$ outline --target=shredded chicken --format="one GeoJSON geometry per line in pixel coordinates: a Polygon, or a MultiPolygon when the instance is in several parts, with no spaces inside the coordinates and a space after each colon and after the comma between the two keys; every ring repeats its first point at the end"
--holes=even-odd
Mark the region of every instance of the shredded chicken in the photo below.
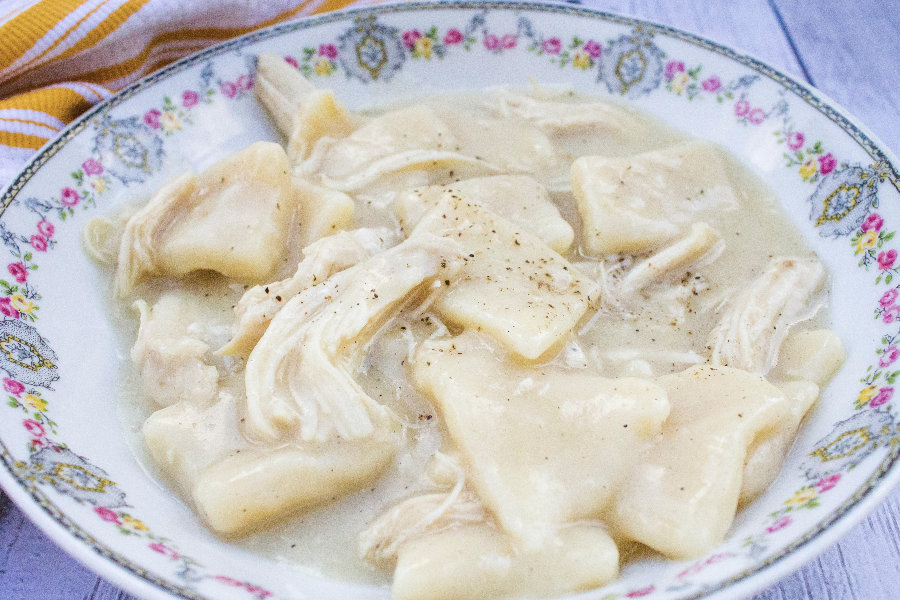
{"type": "Polygon", "coordinates": [[[711,349],[709,360],[713,365],[725,365],[764,375],[774,366],[780,345],[791,326],[797,322],[809,317],[818,307],[811,304],[811,300],[823,287],[825,280],[825,269],[816,258],[803,258],[779,257],[770,261],[766,271],[755,280],[746,291],[733,302],[719,323],[710,334],[708,345],[711,349]]]}
{"type": "Polygon", "coordinates": [[[276,441],[295,429],[302,440],[325,441],[335,436],[350,439],[371,435],[378,425],[387,421],[386,409],[368,396],[354,379],[348,366],[364,349],[369,339],[399,308],[415,289],[452,278],[460,266],[458,246],[451,240],[425,234],[410,239],[330,278],[325,282],[291,298],[273,320],[248,359],[246,368],[247,430],[257,439],[276,441]]]}
{"type": "Polygon", "coordinates": [[[188,401],[198,406],[202,406],[212,401],[218,393],[218,371],[215,367],[206,363],[204,359],[209,351],[209,346],[201,340],[192,337],[179,330],[177,320],[184,310],[177,298],[169,295],[152,307],[144,300],[135,301],[134,306],[140,315],[140,325],[136,340],[131,350],[131,359],[138,369],[144,393],[159,407],[168,406],[181,401],[188,401]]]}
{"type": "Polygon", "coordinates": [[[473,492],[455,488],[449,492],[427,494],[414,497],[398,504],[385,513],[360,534],[358,541],[359,554],[366,560],[376,565],[388,565],[396,561],[398,549],[404,543],[419,536],[437,533],[459,525],[485,522],[486,516],[482,505],[473,492]]]}
{"type": "Polygon", "coordinates": [[[308,288],[324,282],[333,274],[365,260],[397,242],[397,234],[385,228],[362,228],[352,231],[339,233],[323,238],[304,249],[304,258],[291,278],[265,285],[258,285],[251,288],[242,296],[235,309],[236,318],[233,337],[226,346],[216,352],[223,355],[248,354],[263,334],[269,323],[288,301],[308,288]]]}
{"type": "Polygon", "coordinates": [[[131,350],[131,359],[139,371],[143,393],[158,406],[168,406],[186,399],[200,406],[212,401],[218,391],[219,374],[215,367],[206,363],[204,358],[209,351],[209,346],[200,340],[171,331],[171,324],[165,316],[159,317],[160,306],[151,307],[145,301],[139,300],[133,304],[140,314],[141,322],[137,337],[131,350]]]}

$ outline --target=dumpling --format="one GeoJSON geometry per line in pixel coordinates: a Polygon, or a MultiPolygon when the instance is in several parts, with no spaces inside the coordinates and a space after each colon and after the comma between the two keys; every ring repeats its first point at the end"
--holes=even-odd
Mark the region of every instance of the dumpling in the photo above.
{"type": "Polygon", "coordinates": [[[525,358],[534,359],[542,355],[568,333],[597,298],[598,285],[581,273],[570,263],[532,234],[464,196],[454,194],[445,198],[418,223],[412,235],[424,231],[455,239],[461,246],[466,263],[459,276],[436,301],[435,308],[443,316],[458,326],[488,333],[508,349],[525,358]]]}
{"type": "Polygon", "coordinates": [[[300,246],[305,247],[325,237],[347,228],[352,224],[355,213],[355,204],[352,198],[342,192],[314,184],[299,176],[294,176],[292,182],[297,196],[297,200],[300,225],[300,246]]]}
{"type": "Polygon", "coordinates": [[[638,458],[638,464],[618,490],[606,517],[615,535],[640,542],[675,560],[693,558],[709,550],[722,541],[733,520],[741,493],[743,468],[750,449],[758,436],[765,436],[791,422],[791,405],[783,392],[758,375],[732,368],[702,365],[656,379],[656,383],[665,390],[672,409],[657,441],[638,458]]]}
{"type": "Polygon", "coordinates": [[[620,289],[625,294],[636,292],[654,283],[658,283],[669,275],[681,271],[707,254],[720,240],[718,233],[706,223],[693,223],[688,234],[665,248],[642,261],[629,270],[622,282],[620,289]]]}
{"type": "Polygon", "coordinates": [[[275,449],[252,446],[231,454],[211,465],[200,474],[192,491],[192,498],[202,518],[214,531],[231,535],[262,527],[268,527],[299,512],[336,499],[372,483],[385,471],[396,453],[395,433],[390,427],[376,431],[369,437],[354,440],[332,439],[327,442],[285,446],[275,449]]]}
{"type": "Polygon", "coordinates": [[[642,252],[654,249],[670,239],[685,233],[691,223],[720,212],[736,210],[739,203],[739,193],[730,179],[726,155],[710,143],[697,141],[679,144],[668,148],[621,158],[609,158],[597,156],[584,156],[575,160],[571,167],[572,188],[582,223],[582,247],[595,257],[608,254],[642,252]]]}
{"type": "Polygon", "coordinates": [[[619,141],[629,134],[636,137],[635,132],[646,131],[648,138],[650,133],[646,118],[637,114],[632,109],[609,102],[580,102],[576,104],[559,100],[538,98],[527,94],[505,90],[499,90],[491,95],[487,104],[501,116],[506,118],[517,117],[533,123],[547,132],[558,133],[570,130],[590,131],[592,135],[598,135],[609,138],[611,142],[619,141]]]}
{"type": "Polygon", "coordinates": [[[845,360],[845,350],[838,336],[830,330],[795,331],[788,334],[778,351],[778,363],[768,376],[786,394],[790,407],[790,414],[781,423],[779,427],[762,436],[758,436],[749,450],[744,470],[740,501],[744,505],[765,491],[778,474],[785,456],[795,438],[802,419],[819,397],[820,390],[826,386],[845,360]]]}
{"type": "Polygon", "coordinates": [[[519,597],[553,597],[600,587],[618,576],[619,555],[617,547],[601,524],[581,523],[561,528],[555,543],[530,552],[519,550],[503,533],[488,525],[468,525],[417,538],[400,546],[392,587],[392,599],[397,600],[482,600],[486,598],[519,597]]]}
{"type": "Polygon", "coordinates": [[[412,151],[451,151],[455,149],[455,140],[449,128],[430,108],[420,105],[389,112],[366,123],[354,131],[347,137],[334,143],[329,149],[320,170],[325,176],[335,179],[342,179],[361,172],[374,163],[390,156],[412,151]]]}
{"type": "Polygon", "coordinates": [[[574,238],[574,231],[550,199],[546,189],[532,177],[525,175],[501,175],[467,179],[448,185],[417,188],[401,193],[394,202],[393,208],[403,229],[410,232],[428,210],[434,207],[446,196],[458,195],[468,201],[484,206],[493,212],[535,235],[556,252],[563,253],[569,249],[574,238]]]}
{"type": "Polygon", "coordinates": [[[557,166],[556,149],[546,134],[539,128],[524,120],[512,123],[506,120],[478,114],[461,114],[457,111],[438,110],[438,114],[453,132],[459,152],[466,155],[481,158],[508,173],[529,173],[537,175],[548,173],[557,166]]]}
{"type": "Polygon", "coordinates": [[[280,265],[282,252],[295,209],[295,200],[290,178],[287,157],[279,145],[267,142],[257,142],[246,149],[226,157],[198,176],[189,173],[176,178],[162,187],[147,205],[129,219],[120,243],[115,284],[118,297],[126,296],[138,282],[152,276],[181,277],[196,270],[211,270],[244,282],[264,281],[272,276],[280,265]]]}
{"type": "Polygon", "coordinates": [[[452,442],[459,450],[477,495],[496,518],[499,526],[528,550],[550,543],[560,525],[600,515],[621,481],[629,474],[635,458],[659,431],[669,411],[665,392],[650,381],[626,378],[613,379],[552,367],[526,367],[517,365],[478,333],[466,333],[448,340],[425,342],[416,353],[413,365],[414,382],[433,400],[443,419],[452,442]]]}
{"type": "Polygon", "coordinates": [[[777,365],[770,374],[773,379],[796,380],[809,381],[823,387],[828,383],[845,361],[846,352],[840,339],[834,331],[826,329],[803,331],[791,331],[780,346],[777,365]]]}
{"type": "Polygon", "coordinates": [[[182,400],[150,415],[143,424],[142,430],[145,442],[156,465],[178,484],[188,498],[192,498],[194,486],[203,472],[212,464],[236,451],[245,449],[247,445],[240,433],[238,425],[239,420],[237,399],[229,391],[223,391],[204,403],[188,400],[182,400]]]}
{"type": "Polygon", "coordinates": [[[248,444],[239,431],[240,407],[234,396],[223,391],[216,402],[206,407],[185,401],[156,412],[148,418],[143,427],[144,438],[155,462],[177,482],[207,525],[218,534],[233,535],[271,526],[296,513],[352,492],[372,482],[387,468],[396,450],[395,433],[390,427],[377,431],[367,438],[351,440],[334,439],[323,443],[289,444],[276,448],[248,444]]]}
{"type": "Polygon", "coordinates": [[[801,422],[804,416],[818,399],[820,387],[811,381],[798,381],[781,383],[778,387],[785,395],[788,405],[788,414],[779,422],[778,427],[774,427],[757,435],[747,451],[747,458],[745,462],[739,502],[743,505],[753,500],[765,491],[774,480],[780,470],[783,460],[795,438],[801,422]]]}

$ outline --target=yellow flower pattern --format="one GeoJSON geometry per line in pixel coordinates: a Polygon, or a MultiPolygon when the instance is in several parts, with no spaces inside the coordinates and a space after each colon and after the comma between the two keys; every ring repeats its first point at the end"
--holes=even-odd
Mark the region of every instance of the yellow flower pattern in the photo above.
{"type": "Polygon", "coordinates": [[[586,51],[582,50],[578,50],[574,55],[572,61],[573,65],[577,68],[584,70],[588,69],[590,66],[590,57],[586,51]]]}
{"type": "Polygon", "coordinates": [[[671,84],[673,90],[677,93],[682,93],[687,85],[690,81],[690,76],[683,72],[676,74],[673,78],[671,84]]]}
{"type": "Polygon", "coordinates": [[[31,301],[27,299],[21,294],[16,294],[10,297],[10,303],[15,309],[22,313],[30,314],[35,309],[35,304],[31,301]]]}
{"type": "Polygon", "coordinates": [[[805,181],[811,178],[818,172],[818,162],[814,158],[810,158],[802,164],[799,170],[801,176],[805,181]]]}
{"type": "Polygon", "coordinates": [[[129,517],[123,517],[122,521],[124,525],[131,527],[133,529],[141,531],[149,531],[149,529],[141,520],[129,517]]]}
{"type": "Polygon", "coordinates": [[[316,74],[324,76],[324,75],[328,75],[332,72],[333,68],[332,63],[328,59],[323,57],[318,59],[315,64],[315,70],[316,74]]]}
{"type": "Polygon", "coordinates": [[[808,488],[806,489],[802,489],[796,492],[794,496],[785,501],[785,505],[801,505],[805,504],[816,497],[818,492],[813,488],[808,488]]]}
{"type": "Polygon", "coordinates": [[[422,57],[426,59],[430,59],[432,54],[433,44],[431,39],[427,37],[421,37],[416,40],[414,45],[416,53],[422,57]]]}
{"type": "Polygon", "coordinates": [[[89,181],[91,186],[97,193],[102,194],[106,189],[106,182],[102,177],[90,177],[89,181]]]}
{"type": "Polygon", "coordinates": [[[160,119],[160,124],[163,130],[168,132],[182,129],[181,128],[181,122],[177,115],[173,112],[164,112],[160,119]]]}
{"type": "Polygon", "coordinates": [[[24,395],[23,401],[34,409],[41,412],[46,411],[47,407],[47,401],[35,395],[31,394],[24,395]]]}
{"type": "Polygon", "coordinates": [[[858,254],[872,247],[876,244],[878,237],[877,232],[871,230],[864,233],[857,241],[857,249],[856,253],[858,254]]]}
{"type": "Polygon", "coordinates": [[[858,396],[857,403],[861,405],[867,404],[875,395],[877,391],[877,386],[870,385],[862,389],[858,396]]]}

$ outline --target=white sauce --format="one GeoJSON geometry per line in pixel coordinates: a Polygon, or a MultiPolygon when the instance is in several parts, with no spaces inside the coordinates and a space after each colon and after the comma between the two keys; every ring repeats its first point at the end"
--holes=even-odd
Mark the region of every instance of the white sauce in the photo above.
{"type": "MultiPolygon", "coordinates": [[[[707,260],[620,305],[603,298],[599,310],[589,310],[572,334],[541,359],[545,363],[610,377],[664,375],[707,360],[707,338],[720,316],[725,300],[741,290],[764,270],[770,258],[777,255],[812,256],[811,251],[777,206],[775,196],[759,178],[730,158],[727,176],[737,183],[740,205],[735,211],[704,214],[704,219],[719,233],[727,250],[714,260],[707,260]]],[[[385,326],[372,343],[355,376],[369,396],[389,407],[402,426],[401,449],[392,465],[376,483],[336,501],[230,543],[304,570],[353,582],[387,584],[391,576],[368,565],[357,557],[357,534],[389,507],[421,490],[421,474],[428,459],[440,446],[445,433],[439,414],[407,378],[407,365],[414,347],[440,327],[433,314],[411,316],[405,312],[385,326]]],[[[556,152],[556,164],[534,176],[553,191],[552,198],[575,231],[575,243],[565,257],[589,276],[613,286],[641,256],[609,257],[600,261],[580,251],[581,226],[571,192],[559,189],[568,179],[569,165],[578,155],[624,156],[668,146],[687,138],[647,116],[639,116],[642,126],[619,137],[598,128],[551,136],[556,152]]],[[[245,289],[214,275],[191,276],[177,283],[157,278],[137,288],[136,295],[151,302],[163,292],[174,287],[203,298],[191,333],[215,349],[229,339],[232,308],[245,289]]],[[[436,172],[414,171],[383,179],[354,196],[357,206],[355,226],[398,226],[389,205],[399,191],[416,185],[450,183],[474,173],[459,167],[436,172]]],[[[139,462],[162,482],[142,442],[140,426],[153,409],[143,400],[138,375],[127,358],[121,367],[121,417],[139,462]]],[[[502,135],[524,130],[526,122],[513,117],[501,128],[485,128],[495,138],[461,138],[458,152],[495,158],[516,153],[515,143],[528,144],[527,139],[502,135]]],[[[483,107],[482,96],[455,96],[425,100],[453,128],[473,131],[467,124],[496,115],[483,107]]],[[[220,370],[222,385],[241,397],[243,361],[207,355],[210,362],[220,370]]],[[[136,334],[130,299],[115,306],[111,316],[122,332],[122,354],[125,358],[136,334]]],[[[299,254],[294,247],[282,275],[292,274],[299,254]]],[[[828,318],[823,310],[801,327],[824,324],[828,318]]],[[[566,96],[563,101],[577,103],[584,99],[566,96]]]]}

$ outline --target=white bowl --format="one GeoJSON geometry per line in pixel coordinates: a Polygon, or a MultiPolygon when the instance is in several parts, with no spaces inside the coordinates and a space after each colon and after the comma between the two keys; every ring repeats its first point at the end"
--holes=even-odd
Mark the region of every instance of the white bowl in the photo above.
{"type": "Polygon", "coordinates": [[[739,514],[725,542],[707,556],[690,562],[640,561],[626,566],[620,580],[580,598],[685,598],[744,595],[765,587],[825,549],[887,494],[898,478],[897,418],[892,400],[894,378],[900,375],[898,273],[893,224],[900,221],[897,162],[868,131],[817,92],[755,60],[684,32],[631,19],[560,5],[447,3],[388,6],[325,15],[257,32],[186,58],[135,84],[82,117],[33,159],[2,197],[0,236],[8,265],[0,285],[0,364],[8,400],[0,409],[0,483],[11,498],[60,545],[90,567],[129,591],[150,598],[388,598],[389,589],[337,582],[255,556],[208,533],[179,499],[140,466],[140,441],[116,402],[122,343],[109,320],[109,285],[80,249],[79,234],[86,220],[146,194],[186,168],[200,169],[255,140],[278,138],[251,93],[255,55],[267,51],[291,57],[314,83],[332,88],[353,109],[405,97],[478,88],[499,83],[524,86],[528,78],[622,101],[654,114],[684,131],[726,146],[775,188],[789,217],[832,272],[834,326],[848,348],[848,361],[807,419],[778,479],[765,495],[739,514]]]}

